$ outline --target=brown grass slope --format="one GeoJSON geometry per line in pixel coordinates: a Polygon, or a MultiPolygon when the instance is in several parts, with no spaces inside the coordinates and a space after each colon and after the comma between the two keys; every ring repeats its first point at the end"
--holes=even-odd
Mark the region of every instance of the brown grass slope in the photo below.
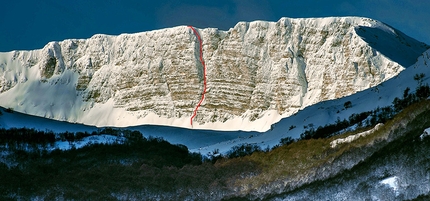
{"type": "MultiPolygon", "coordinates": [[[[418,129],[423,130],[430,126],[430,100],[425,100],[409,106],[389,121],[380,129],[367,136],[359,138],[351,143],[341,144],[334,148],[330,148],[330,142],[336,139],[345,137],[361,131],[357,131],[325,139],[312,139],[299,141],[286,146],[282,146],[267,153],[259,152],[246,157],[240,160],[248,160],[259,165],[260,171],[258,174],[235,180],[231,188],[235,189],[236,195],[252,200],[257,199],[263,199],[278,194],[286,193],[306,184],[319,180],[323,180],[332,177],[341,172],[351,168],[366,159],[386,145],[413,130],[418,129]],[[416,119],[420,115],[420,119],[416,119]]],[[[228,163],[234,163],[233,161],[239,159],[234,159],[228,163]]]]}

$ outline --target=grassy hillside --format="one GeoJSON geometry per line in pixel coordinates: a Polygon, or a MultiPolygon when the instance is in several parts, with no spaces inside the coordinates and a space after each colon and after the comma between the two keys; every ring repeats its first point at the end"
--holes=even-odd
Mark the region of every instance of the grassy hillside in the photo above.
{"type": "Polygon", "coordinates": [[[245,196],[253,199],[258,197],[263,198],[267,195],[256,194],[254,189],[267,188],[271,188],[265,193],[272,194],[284,193],[293,190],[299,186],[310,183],[316,180],[321,180],[329,178],[347,169],[351,168],[367,158],[393,141],[412,132],[417,133],[422,133],[425,128],[430,127],[430,101],[426,100],[409,106],[392,119],[386,122],[382,128],[367,136],[359,138],[352,142],[339,145],[335,148],[330,148],[330,142],[336,139],[361,132],[357,131],[325,139],[312,139],[299,141],[286,146],[282,146],[267,153],[256,153],[244,158],[259,164],[261,171],[258,175],[234,181],[236,186],[247,186],[242,193],[251,195],[245,196]]]}
{"type": "MultiPolygon", "coordinates": [[[[374,147],[380,147],[368,157],[353,167],[340,172],[333,177],[324,180],[312,182],[291,191],[276,195],[271,197],[286,200],[299,200],[304,197],[310,200],[373,200],[377,199],[382,200],[428,200],[430,184],[429,180],[430,170],[430,137],[421,138],[424,129],[430,127],[430,112],[427,108],[426,111],[419,114],[404,126],[400,126],[399,129],[391,131],[389,143],[383,146],[378,146],[375,144],[386,144],[380,142],[374,141],[370,143],[374,147]],[[396,178],[395,188],[380,183],[387,178],[396,178]]],[[[402,123],[402,121],[393,121],[390,123],[402,123]]],[[[368,150],[364,152],[369,152],[369,148],[363,147],[362,149],[368,150]]],[[[363,139],[364,143],[371,139],[363,139]]],[[[409,112],[415,112],[416,108],[409,112]]],[[[419,104],[415,106],[425,106],[419,104]]]]}

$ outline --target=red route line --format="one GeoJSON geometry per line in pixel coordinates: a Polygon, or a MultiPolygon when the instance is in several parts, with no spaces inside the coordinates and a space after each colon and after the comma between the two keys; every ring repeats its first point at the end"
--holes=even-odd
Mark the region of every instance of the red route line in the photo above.
{"type": "Polygon", "coordinates": [[[206,68],[205,63],[203,59],[202,42],[201,38],[198,32],[191,26],[187,26],[190,28],[191,28],[195,35],[196,35],[199,42],[200,48],[200,61],[203,66],[203,74],[204,86],[202,96],[200,100],[196,106],[191,117],[190,121],[191,127],[193,124],[193,118],[197,115],[197,111],[203,101],[205,97],[206,89],[206,68]]]}

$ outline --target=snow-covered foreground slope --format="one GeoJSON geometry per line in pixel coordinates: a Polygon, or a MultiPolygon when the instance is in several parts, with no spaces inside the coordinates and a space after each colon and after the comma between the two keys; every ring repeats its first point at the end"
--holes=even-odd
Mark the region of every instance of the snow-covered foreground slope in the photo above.
{"type": "MultiPolygon", "coordinates": [[[[429,50],[419,57],[417,63],[408,68],[395,77],[377,86],[344,98],[322,102],[308,107],[300,111],[295,115],[285,118],[273,125],[269,131],[263,132],[225,131],[201,130],[189,129],[173,127],[148,125],[144,126],[128,127],[128,129],[137,130],[141,131],[145,136],[162,137],[173,144],[184,144],[192,151],[206,154],[218,148],[221,153],[225,153],[233,146],[246,143],[251,144],[257,144],[263,148],[270,147],[279,144],[279,140],[289,136],[297,139],[303,131],[304,126],[311,124],[315,127],[321,126],[335,122],[338,118],[342,120],[349,117],[350,115],[373,110],[378,107],[382,107],[391,105],[394,98],[402,96],[404,90],[408,87],[414,90],[418,83],[413,79],[416,74],[424,73],[426,75],[423,80],[423,84],[430,83],[430,50],[429,50]],[[353,107],[346,109],[344,107],[344,102],[351,101],[353,107]],[[295,128],[290,130],[290,126],[295,126],[295,128]]],[[[4,112],[0,117],[0,126],[8,128],[11,127],[20,127],[35,128],[43,130],[48,129],[57,132],[70,131],[74,132],[81,131],[93,131],[98,129],[96,127],[57,121],[44,118],[37,117],[16,113],[10,113],[4,112]]]]}
{"type": "MultiPolygon", "coordinates": [[[[340,98],[377,85],[396,75],[415,60],[428,46],[408,37],[383,23],[371,19],[354,17],[339,18],[281,19],[277,22],[241,22],[226,32],[212,28],[198,29],[203,40],[203,55],[207,68],[207,81],[208,91],[195,119],[194,128],[220,130],[266,131],[276,122],[318,102],[340,98]]],[[[40,50],[0,53],[0,105],[24,113],[52,119],[98,126],[112,126],[121,127],[148,124],[190,128],[189,122],[192,112],[200,97],[203,87],[202,67],[198,59],[199,45],[191,29],[185,26],[133,34],[123,34],[118,36],[96,35],[88,39],[74,39],[50,43],[40,50]]]]}

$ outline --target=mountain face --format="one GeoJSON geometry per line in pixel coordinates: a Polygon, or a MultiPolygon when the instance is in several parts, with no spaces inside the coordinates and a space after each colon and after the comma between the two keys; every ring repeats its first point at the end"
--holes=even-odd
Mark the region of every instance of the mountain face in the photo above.
{"type": "MultiPolygon", "coordinates": [[[[391,78],[415,62],[417,57],[429,47],[380,22],[368,18],[347,17],[339,18],[281,19],[277,22],[241,22],[226,32],[213,28],[197,29],[203,41],[203,57],[206,64],[207,92],[194,120],[194,128],[203,128],[219,130],[245,130],[266,131],[273,124],[305,107],[323,101],[343,97],[377,85],[391,78]]],[[[123,34],[118,36],[96,35],[88,39],[74,39],[48,43],[43,49],[30,51],[16,51],[0,54],[0,105],[21,112],[54,119],[100,126],[127,126],[143,124],[152,124],[190,127],[190,118],[203,90],[203,67],[199,59],[199,42],[189,27],[182,26],[133,34],[123,34]]]]}

